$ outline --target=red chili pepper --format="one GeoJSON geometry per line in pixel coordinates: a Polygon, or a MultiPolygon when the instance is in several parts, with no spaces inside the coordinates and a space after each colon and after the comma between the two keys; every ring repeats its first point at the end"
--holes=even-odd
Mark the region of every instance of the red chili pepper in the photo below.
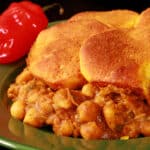
{"type": "Polygon", "coordinates": [[[16,2],[11,4],[0,16],[0,63],[4,64],[5,63],[9,63],[17,60],[26,55],[34,41],[39,32],[43,29],[47,27],[48,23],[48,20],[41,7],[40,6],[29,1],[23,1],[21,2],[16,2]]]}

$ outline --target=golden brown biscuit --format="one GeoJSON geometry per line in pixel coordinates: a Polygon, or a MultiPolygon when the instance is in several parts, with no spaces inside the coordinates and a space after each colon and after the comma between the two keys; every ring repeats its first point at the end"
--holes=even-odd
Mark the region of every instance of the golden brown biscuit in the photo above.
{"type": "Polygon", "coordinates": [[[110,11],[94,11],[82,12],[77,14],[70,18],[72,19],[69,20],[73,20],[90,19],[95,19],[108,25],[109,26],[111,26],[119,28],[130,28],[134,27],[134,25],[136,22],[139,15],[139,14],[133,11],[129,10],[114,10],[110,11]]]}
{"type": "Polygon", "coordinates": [[[98,82],[102,84],[109,84],[109,83],[117,85],[124,87],[125,86],[133,88],[141,89],[141,78],[139,74],[139,71],[142,64],[146,62],[150,62],[149,57],[150,59],[150,51],[145,47],[137,40],[132,37],[127,30],[114,30],[112,31],[107,31],[103,33],[95,35],[87,40],[82,47],[80,53],[80,65],[81,71],[85,78],[90,82],[98,82]]]}
{"type": "Polygon", "coordinates": [[[139,17],[138,18],[135,26],[139,28],[150,26],[150,8],[145,9],[147,10],[142,11],[139,17]]]}
{"type": "Polygon", "coordinates": [[[80,72],[79,59],[79,50],[83,41],[92,35],[94,35],[98,33],[100,33],[106,30],[110,30],[108,29],[110,28],[96,20],[77,20],[79,21],[74,21],[64,22],[56,25],[52,27],[41,32],[36,40],[36,41],[30,51],[29,56],[27,60],[29,71],[35,76],[43,80],[53,88],[57,89],[61,87],[75,88],[79,87],[85,83],[85,79],[82,76],[80,72]]]}
{"type": "Polygon", "coordinates": [[[150,87],[150,41],[149,43],[150,39],[150,26],[146,25],[148,26],[143,26],[141,23],[140,26],[139,26],[133,30],[131,30],[128,34],[138,42],[137,46],[138,45],[142,45],[142,47],[138,53],[138,57],[140,57],[142,61],[141,65],[140,66],[139,72],[141,81],[141,85],[143,89],[148,101],[149,101],[149,105],[150,103],[150,89],[149,91],[150,87]]]}

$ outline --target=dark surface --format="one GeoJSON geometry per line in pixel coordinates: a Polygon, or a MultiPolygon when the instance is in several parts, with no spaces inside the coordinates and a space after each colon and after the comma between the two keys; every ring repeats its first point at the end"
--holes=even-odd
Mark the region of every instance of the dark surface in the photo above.
{"type": "MultiPolygon", "coordinates": [[[[47,5],[49,4],[58,3],[63,7],[64,11],[63,15],[60,15],[59,12],[59,7],[57,6],[54,7],[45,12],[47,13],[46,14],[49,19],[49,21],[54,21],[68,18],[74,14],[78,12],[84,11],[87,10],[104,10],[121,9],[125,9],[136,10],[134,11],[140,12],[148,7],[150,7],[150,0],[111,0],[33,0],[33,2],[40,4],[42,7],[47,5]]],[[[14,0],[4,0],[6,1],[0,0],[0,13],[2,13],[9,5],[14,0]]],[[[1,146],[0,145],[0,150],[5,150],[7,149],[1,146]]]]}
{"type": "MultiPolygon", "coordinates": [[[[60,7],[56,6],[52,8],[48,11],[46,11],[46,13],[49,19],[49,21],[53,21],[62,19],[66,19],[78,12],[88,10],[103,10],[122,9],[127,9],[134,10],[138,12],[140,12],[148,7],[150,7],[150,0],[32,0],[32,1],[41,5],[42,7],[47,5],[55,3],[59,3],[64,9],[64,13],[63,15],[59,15],[59,8],[60,7]]],[[[0,0],[0,13],[6,9],[11,2],[13,2],[13,0],[6,0],[4,1],[0,0]]]]}
{"type": "Polygon", "coordinates": [[[0,145],[0,150],[8,150],[10,149],[5,148],[1,146],[0,145]]]}

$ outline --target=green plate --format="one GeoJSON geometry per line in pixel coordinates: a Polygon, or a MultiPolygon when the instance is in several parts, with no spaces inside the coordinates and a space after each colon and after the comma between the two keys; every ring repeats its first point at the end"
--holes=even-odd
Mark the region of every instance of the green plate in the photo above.
{"type": "MultiPolygon", "coordinates": [[[[8,148],[22,150],[32,150],[36,149],[47,150],[150,150],[150,139],[149,137],[145,138],[141,138],[128,140],[93,140],[89,141],[78,138],[74,138],[68,137],[57,136],[51,132],[51,131],[46,128],[38,129],[22,123],[23,122],[13,119],[10,115],[9,109],[12,102],[8,99],[7,94],[7,90],[11,82],[13,82],[17,74],[22,70],[25,65],[25,63],[24,59],[15,63],[7,65],[0,65],[0,145],[1,145],[8,148]]],[[[50,26],[56,23],[56,22],[48,24],[50,25],[50,26]]]]}

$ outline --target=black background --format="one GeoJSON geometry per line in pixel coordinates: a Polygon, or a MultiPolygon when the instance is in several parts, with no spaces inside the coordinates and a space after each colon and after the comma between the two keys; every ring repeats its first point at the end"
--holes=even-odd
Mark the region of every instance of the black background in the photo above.
{"type": "MultiPolygon", "coordinates": [[[[49,21],[53,21],[62,19],[66,19],[78,12],[88,10],[103,10],[122,9],[128,9],[140,12],[148,7],[150,7],[150,0],[33,0],[31,1],[41,5],[43,7],[47,5],[55,3],[59,3],[64,9],[64,13],[63,15],[59,15],[58,10],[59,9],[58,6],[53,7],[53,8],[48,11],[46,11],[46,14],[49,19],[49,21]]],[[[0,0],[0,13],[2,13],[9,5],[14,0],[0,0]]]]}
{"type": "MultiPolygon", "coordinates": [[[[103,10],[122,9],[128,9],[140,12],[145,9],[149,7],[150,7],[150,0],[32,0],[32,2],[34,2],[42,6],[43,7],[47,5],[55,3],[59,3],[64,9],[64,14],[60,16],[58,12],[59,8],[60,7],[56,6],[49,10],[45,12],[50,21],[54,21],[68,18],[74,14],[78,12],[89,10],[103,10]]],[[[8,7],[10,3],[15,2],[12,0],[0,0],[0,14],[8,7]]],[[[3,146],[2,148],[1,146],[0,149],[4,150],[3,146]]]]}

